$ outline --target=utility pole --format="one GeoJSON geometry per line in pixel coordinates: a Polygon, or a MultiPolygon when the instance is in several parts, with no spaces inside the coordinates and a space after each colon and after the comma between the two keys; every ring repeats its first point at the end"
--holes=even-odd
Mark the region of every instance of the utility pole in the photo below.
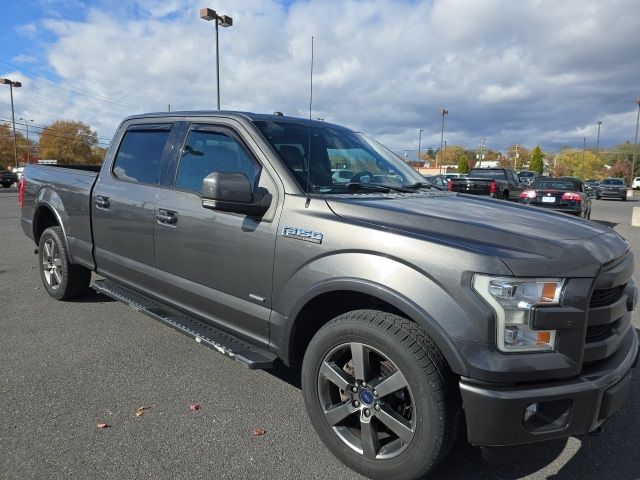
{"type": "Polygon", "coordinates": [[[583,145],[582,160],[583,170],[585,165],[585,160],[586,142],[586,137],[583,137],[583,145]]]}
{"type": "Polygon", "coordinates": [[[477,160],[478,158],[480,163],[479,167],[480,167],[484,158],[484,156],[483,151],[485,147],[485,143],[487,139],[486,137],[483,137],[482,140],[480,147],[479,154],[477,154],[477,160]]]}
{"type": "Polygon", "coordinates": [[[171,106],[172,105],[168,104],[168,112],[172,111],[171,110],[171,106]]]}
{"type": "Polygon", "coordinates": [[[518,150],[519,146],[517,143],[515,146],[515,150],[514,167],[514,171],[518,170],[517,169],[517,160],[519,157],[519,155],[518,150]]]}
{"type": "Polygon", "coordinates": [[[445,116],[450,112],[444,108],[442,108],[441,111],[442,118],[441,129],[441,144],[440,151],[442,155],[442,153],[444,146],[444,141],[443,137],[444,133],[444,124],[445,116]]]}
{"type": "Polygon", "coordinates": [[[418,162],[422,161],[421,160],[421,137],[423,130],[424,129],[419,129],[419,136],[418,153],[418,162]]]}
{"type": "Polygon", "coordinates": [[[11,80],[7,78],[0,78],[0,84],[8,84],[10,87],[11,109],[12,115],[13,141],[15,169],[18,167],[17,152],[16,138],[15,123],[15,117],[13,95],[13,87],[18,88],[22,86],[20,82],[11,80]]]}
{"type": "Polygon", "coordinates": [[[640,121],[640,96],[635,100],[638,105],[638,109],[636,125],[635,138],[635,146],[634,153],[632,158],[631,177],[631,186],[633,186],[633,181],[635,173],[635,169],[636,161],[638,146],[638,128],[640,121]]]}
{"type": "Polygon", "coordinates": [[[26,131],[27,151],[27,164],[30,164],[30,153],[29,134],[29,123],[27,122],[34,122],[34,120],[28,120],[24,118],[21,117],[20,120],[24,121],[26,127],[26,131]]]}
{"type": "Polygon", "coordinates": [[[598,127],[597,137],[596,150],[596,159],[600,158],[599,157],[599,148],[600,132],[602,121],[598,121],[597,123],[598,127]]]}

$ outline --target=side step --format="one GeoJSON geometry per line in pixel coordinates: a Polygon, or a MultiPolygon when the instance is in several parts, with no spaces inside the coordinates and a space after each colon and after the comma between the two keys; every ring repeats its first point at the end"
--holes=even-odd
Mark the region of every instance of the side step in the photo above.
{"type": "Polygon", "coordinates": [[[150,298],[145,295],[118,283],[107,279],[100,279],[94,281],[90,286],[97,291],[122,302],[147,315],[174,328],[180,332],[195,339],[197,342],[212,348],[225,355],[245,364],[251,369],[265,369],[272,368],[277,357],[272,353],[220,330],[206,323],[170,307],[150,298]]]}

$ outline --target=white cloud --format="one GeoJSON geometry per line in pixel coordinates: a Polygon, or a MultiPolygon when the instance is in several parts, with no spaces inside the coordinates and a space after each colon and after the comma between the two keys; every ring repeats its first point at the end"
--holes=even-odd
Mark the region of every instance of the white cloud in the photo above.
{"type": "MultiPolygon", "coordinates": [[[[307,115],[311,35],[316,36],[314,115],[368,132],[397,149],[417,147],[417,129],[424,128],[423,147],[440,146],[440,107],[449,109],[444,132],[449,144],[477,145],[481,137],[490,136],[495,147],[511,144],[581,144],[583,135],[594,136],[595,121],[603,120],[601,145],[628,140],[635,126],[634,113],[640,67],[640,13],[635,0],[619,0],[603,3],[596,0],[540,1],[509,1],[437,0],[430,2],[313,0],[286,5],[277,0],[218,1],[215,9],[234,18],[233,28],[220,28],[221,92],[223,108],[307,115]]],[[[45,47],[48,62],[63,85],[82,90],[48,88],[36,79],[19,101],[48,118],[80,118],[98,129],[101,136],[110,136],[123,116],[148,109],[198,109],[215,108],[214,24],[199,19],[199,0],[137,0],[134,4],[109,3],[113,8],[89,8],[82,22],[50,17],[42,23],[56,39],[45,47]],[[45,100],[51,94],[59,100],[45,100]]]]}

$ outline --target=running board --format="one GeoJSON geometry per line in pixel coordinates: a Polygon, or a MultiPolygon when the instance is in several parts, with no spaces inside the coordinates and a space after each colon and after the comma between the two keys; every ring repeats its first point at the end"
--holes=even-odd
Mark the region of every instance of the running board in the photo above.
{"type": "Polygon", "coordinates": [[[272,368],[277,357],[272,353],[220,330],[206,323],[152,299],[147,296],[116,282],[106,279],[94,280],[91,286],[96,291],[128,305],[152,318],[168,325],[188,336],[193,338],[197,342],[212,348],[225,355],[245,364],[251,369],[265,369],[272,368]]]}

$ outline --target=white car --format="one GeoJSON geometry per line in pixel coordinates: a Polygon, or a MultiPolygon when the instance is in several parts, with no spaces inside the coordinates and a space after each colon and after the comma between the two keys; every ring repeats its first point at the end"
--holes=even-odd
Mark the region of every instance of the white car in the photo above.
{"type": "Polygon", "coordinates": [[[640,177],[635,177],[632,182],[631,188],[634,189],[640,189],[640,177]]]}

